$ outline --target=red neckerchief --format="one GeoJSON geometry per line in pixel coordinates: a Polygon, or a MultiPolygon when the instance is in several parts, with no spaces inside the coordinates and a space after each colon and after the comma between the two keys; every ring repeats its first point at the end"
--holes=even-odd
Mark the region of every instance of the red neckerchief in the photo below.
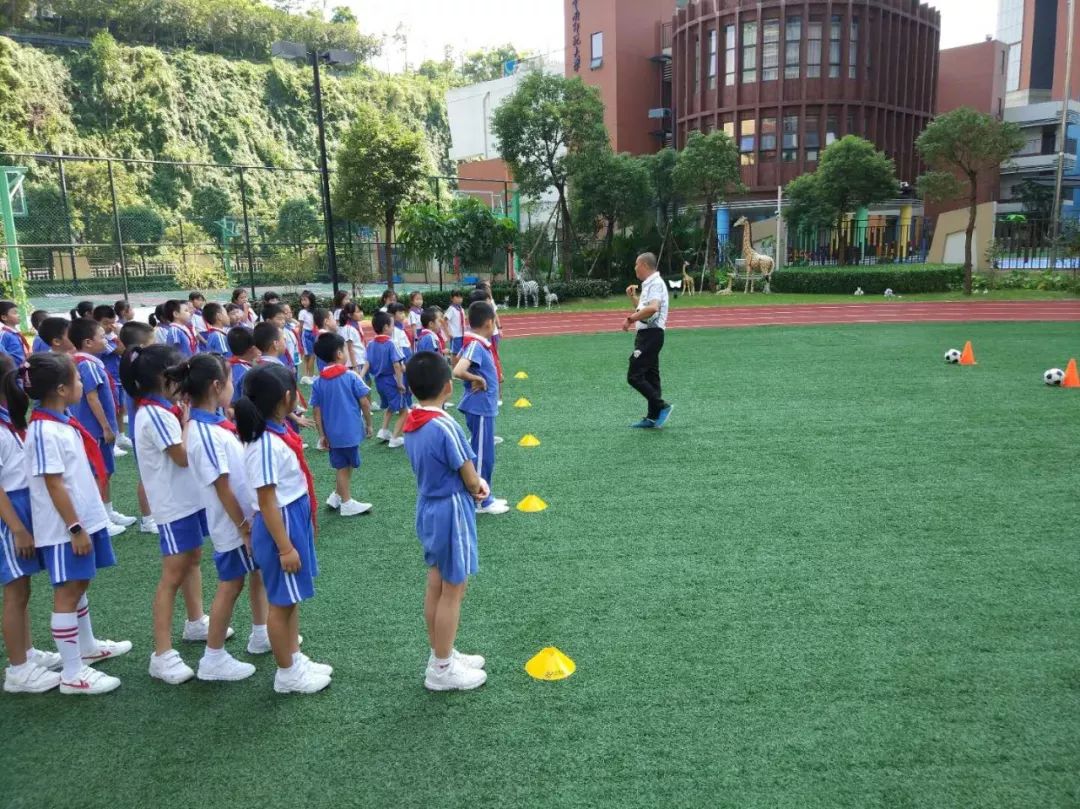
{"type": "Polygon", "coordinates": [[[24,352],[24,361],[29,358],[31,351],[31,347],[23,334],[19,331],[6,324],[0,324],[0,331],[15,334],[20,339],[24,352]]]}
{"type": "Polygon", "coordinates": [[[415,432],[431,421],[445,415],[444,411],[437,411],[420,408],[414,408],[408,412],[403,429],[405,433],[415,432]]]}
{"type": "Polygon", "coordinates": [[[169,324],[171,328],[176,328],[181,330],[188,341],[191,353],[193,355],[197,352],[198,344],[193,330],[190,326],[186,326],[174,322],[169,324]]]}
{"type": "Polygon", "coordinates": [[[435,332],[429,329],[422,329],[420,333],[418,341],[428,334],[429,334],[435,337],[439,346],[440,351],[445,351],[445,340],[441,333],[435,332]]]}
{"type": "Polygon", "coordinates": [[[409,344],[410,350],[415,350],[415,336],[412,334],[410,329],[406,329],[404,324],[395,323],[395,327],[404,333],[409,344]]]}
{"type": "Polygon", "coordinates": [[[102,452],[97,439],[88,432],[75,417],[68,416],[66,422],[53,413],[42,409],[34,409],[29,421],[50,421],[56,423],[66,424],[76,430],[80,437],[93,474],[97,480],[102,481],[107,480],[107,472],[102,452]]]}
{"type": "Polygon", "coordinates": [[[390,341],[390,336],[388,335],[379,334],[374,337],[374,341],[377,343],[385,343],[390,341]]]}
{"type": "Polygon", "coordinates": [[[467,333],[464,337],[462,350],[468,347],[471,343],[476,342],[480,343],[482,346],[490,352],[492,351],[492,343],[488,340],[486,344],[479,336],[472,333],[467,333]]]}
{"type": "Polygon", "coordinates": [[[247,361],[241,358],[236,356],[231,356],[228,360],[229,365],[234,367],[239,365],[247,368],[251,368],[251,364],[247,361]]]}
{"type": "Polygon", "coordinates": [[[204,423],[221,427],[235,435],[238,433],[236,425],[219,412],[211,412],[192,407],[190,414],[193,421],[204,423]]]}
{"type": "Polygon", "coordinates": [[[216,332],[227,336],[227,332],[223,329],[219,327],[213,326],[208,326],[208,332],[216,332]]]}
{"type": "Polygon", "coordinates": [[[279,433],[272,429],[268,430],[277,437],[294,453],[305,479],[310,503],[313,526],[316,522],[317,504],[313,476],[303,453],[303,442],[299,433],[295,431],[289,423],[285,421],[283,433],[279,433]]]}
{"type": "Polygon", "coordinates": [[[334,364],[325,367],[324,369],[320,371],[320,379],[330,380],[335,379],[345,374],[348,370],[344,364],[334,364]]]}
{"type": "Polygon", "coordinates": [[[178,404],[167,405],[163,400],[156,397],[144,397],[136,400],[137,407],[152,406],[165,410],[173,415],[179,420],[182,418],[182,411],[178,404]]]}
{"type": "Polygon", "coordinates": [[[77,352],[74,356],[76,365],[88,362],[98,365],[105,373],[110,385],[110,389],[117,389],[117,383],[101,359],[93,355],[87,354],[83,352],[77,352]]]}

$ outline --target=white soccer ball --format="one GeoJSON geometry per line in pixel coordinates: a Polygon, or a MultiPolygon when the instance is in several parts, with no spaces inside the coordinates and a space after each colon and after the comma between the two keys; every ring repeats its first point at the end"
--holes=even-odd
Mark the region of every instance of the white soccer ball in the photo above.
{"type": "Polygon", "coordinates": [[[956,349],[949,349],[944,356],[946,362],[954,364],[959,362],[962,356],[960,351],[956,349]]]}
{"type": "Polygon", "coordinates": [[[1052,368],[1046,371],[1045,370],[1043,377],[1045,384],[1052,386],[1059,386],[1062,384],[1065,375],[1063,370],[1058,368],[1052,368]]]}

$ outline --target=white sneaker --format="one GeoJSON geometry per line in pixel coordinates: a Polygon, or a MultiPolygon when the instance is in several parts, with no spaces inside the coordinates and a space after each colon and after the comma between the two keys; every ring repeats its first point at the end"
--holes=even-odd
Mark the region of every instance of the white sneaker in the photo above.
{"type": "Polygon", "coordinates": [[[300,379],[300,383],[304,385],[312,385],[314,381],[313,377],[305,376],[300,379]]]}
{"type": "Polygon", "coordinates": [[[403,447],[404,443],[403,437],[398,437],[394,438],[391,438],[386,446],[391,449],[403,447]]]}
{"type": "Polygon", "coordinates": [[[354,499],[341,503],[340,510],[341,516],[346,517],[360,515],[370,512],[372,508],[372,504],[358,501],[354,499]]]}
{"type": "Polygon", "coordinates": [[[181,684],[193,678],[196,674],[183,660],[180,655],[174,648],[162,655],[152,654],[150,659],[149,672],[150,676],[171,685],[181,684]]]}
{"type": "Polygon", "coordinates": [[[317,674],[329,677],[332,676],[334,670],[332,666],[314,661],[303,653],[298,653],[299,660],[309,667],[310,670],[317,674]]]}
{"type": "Polygon", "coordinates": [[[61,679],[59,690],[61,694],[72,695],[93,695],[111,692],[121,686],[121,681],[117,678],[86,666],[84,666],[73,681],[65,681],[61,679]]]}
{"type": "MultiPolygon", "coordinates": [[[[257,655],[266,654],[272,651],[268,635],[257,637],[254,634],[250,635],[246,650],[248,654],[257,655]]],[[[303,641],[303,635],[298,635],[298,645],[302,645],[303,641]]]]}
{"type": "MultiPolygon", "coordinates": [[[[186,642],[204,642],[208,639],[209,623],[209,616],[204,614],[201,619],[194,621],[185,621],[182,640],[186,642]]],[[[226,640],[232,637],[235,633],[232,627],[228,627],[226,634],[226,640]]]]}
{"type": "Polygon", "coordinates": [[[133,449],[133,443],[129,437],[124,433],[121,433],[116,436],[115,446],[122,449],[127,450],[133,449]]]}
{"type": "MultiPolygon", "coordinates": [[[[460,653],[457,649],[453,649],[451,656],[453,659],[457,660],[467,667],[473,669],[484,669],[486,664],[485,657],[478,655],[472,655],[460,653]]],[[[434,653],[430,653],[426,669],[428,671],[434,668],[435,662],[435,658],[434,653]]]]}
{"type": "Polygon", "coordinates": [[[124,533],[126,531],[126,527],[112,522],[111,521],[107,527],[108,533],[110,537],[114,537],[124,533]]]}
{"type": "Polygon", "coordinates": [[[28,661],[27,665],[20,667],[22,671],[16,672],[12,667],[8,667],[5,671],[3,690],[8,693],[44,693],[60,685],[61,678],[59,673],[54,672],[28,661]]]}
{"type": "Polygon", "coordinates": [[[370,406],[370,412],[381,412],[381,407],[376,403],[371,401],[370,406]]]}
{"type": "Polygon", "coordinates": [[[457,658],[451,658],[450,665],[443,671],[438,673],[433,666],[426,672],[424,685],[429,691],[471,690],[477,688],[485,683],[487,678],[487,673],[481,669],[470,668],[457,658]]]}
{"type": "Polygon", "coordinates": [[[109,519],[113,524],[125,527],[132,525],[136,522],[136,518],[130,516],[124,515],[113,509],[108,514],[109,519]]]}
{"type": "Polygon", "coordinates": [[[251,664],[239,661],[226,652],[212,659],[205,656],[199,661],[197,676],[200,681],[239,681],[254,675],[256,668],[251,664]]]}
{"type": "Polygon", "coordinates": [[[384,428],[379,430],[376,434],[376,438],[381,441],[388,442],[393,438],[392,433],[387,429],[384,428]]]}
{"type": "Polygon", "coordinates": [[[140,517],[139,526],[139,533],[158,535],[158,527],[155,520],[149,516],[140,517]]]}
{"type": "Polygon", "coordinates": [[[124,457],[128,455],[128,452],[123,448],[116,444],[113,448],[113,454],[114,458],[119,457],[124,457]]]}
{"type": "Polygon", "coordinates": [[[326,501],[327,506],[332,509],[337,509],[342,506],[342,501],[336,490],[329,495],[326,501]]]}
{"type": "Polygon", "coordinates": [[[58,670],[62,665],[62,659],[58,652],[48,652],[34,648],[27,652],[27,661],[48,670],[58,670]]]}
{"type": "Polygon", "coordinates": [[[510,511],[509,505],[506,501],[501,502],[497,500],[487,506],[478,506],[476,510],[476,514],[494,514],[492,515],[504,514],[510,511]]]}
{"type": "Polygon", "coordinates": [[[451,409],[455,408],[456,404],[450,401],[447,401],[444,406],[445,409],[451,409]]]}
{"type": "Polygon", "coordinates": [[[500,407],[504,406],[503,405],[503,400],[499,399],[497,402],[497,406],[500,407]]]}
{"type": "Polygon", "coordinates": [[[93,665],[100,662],[127,654],[132,648],[132,643],[129,641],[123,641],[101,640],[96,640],[97,646],[97,650],[95,653],[82,655],[82,661],[88,665],[93,665]]]}
{"type": "Polygon", "coordinates": [[[493,444],[497,446],[502,444],[503,442],[504,444],[504,438],[500,436],[495,436],[493,439],[493,444]]]}
{"type": "Polygon", "coordinates": [[[310,666],[302,662],[297,662],[289,669],[278,668],[274,680],[274,691],[281,694],[294,693],[310,694],[318,692],[326,688],[332,682],[330,677],[313,671],[310,666]]]}

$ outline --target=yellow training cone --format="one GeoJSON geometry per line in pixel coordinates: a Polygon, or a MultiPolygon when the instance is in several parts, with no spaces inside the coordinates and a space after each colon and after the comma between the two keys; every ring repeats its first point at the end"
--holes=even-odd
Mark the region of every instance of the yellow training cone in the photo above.
{"type": "Polygon", "coordinates": [[[529,448],[540,446],[541,441],[531,434],[526,434],[518,443],[519,446],[529,448]]]}
{"type": "Polygon", "coordinates": [[[516,508],[520,511],[530,513],[539,512],[545,510],[548,506],[542,499],[535,495],[528,495],[517,504],[516,508]]]}
{"type": "Polygon", "coordinates": [[[555,647],[545,647],[525,664],[525,669],[530,676],[538,680],[554,681],[564,679],[574,673],[576,669],[576,663],[555,647]]]}
{"type": "Polygon", "coordinates": [[[519,371],[514,375],[514,379],[520,380],[524,380],[529,378],[527,373],[523,371],[519,371]]]}
{"type": "Polygon", "coordinates": [[[517,400],[514,404],[514,408],[529,408],[532,406],[530,401],[523,397],[517,400]]]}

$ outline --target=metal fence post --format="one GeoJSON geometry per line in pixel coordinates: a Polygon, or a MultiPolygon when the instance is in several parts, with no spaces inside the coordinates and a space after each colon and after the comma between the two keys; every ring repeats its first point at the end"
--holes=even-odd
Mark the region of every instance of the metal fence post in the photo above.
{"type": "Polygon", "coordinates": [[[252,254],[248,212],[246,183],[243,166],[239,166],[238,171],[241,191],[242,211],[244,225],[246,254],[248,266],[251,289],[251,295],[254,302],[256,295],[254,269],[252,254]]]}
{"type": "MultiPolygon", "coordinates": [[[[58,159],[58,164],[61,196],[64,213],[69,245],[68,249],[71,266],[73,283],[77,285],[76,261],[74,231],[72,226],[71,213],[66,186],[65,159],[61,155],[58,159]]],[[[61,280],[64,280],[63,266],[61,261],[61,280]]]]}
{"type": "Polygon", "coordinates": [[[129,297],[128,272],[127,268],[117,201],[113,165],[113,160],[107,159],[107,165],[114,222],[115,233],[119,255],[123,287],[123,295],[125,302],[129,297]]]}

